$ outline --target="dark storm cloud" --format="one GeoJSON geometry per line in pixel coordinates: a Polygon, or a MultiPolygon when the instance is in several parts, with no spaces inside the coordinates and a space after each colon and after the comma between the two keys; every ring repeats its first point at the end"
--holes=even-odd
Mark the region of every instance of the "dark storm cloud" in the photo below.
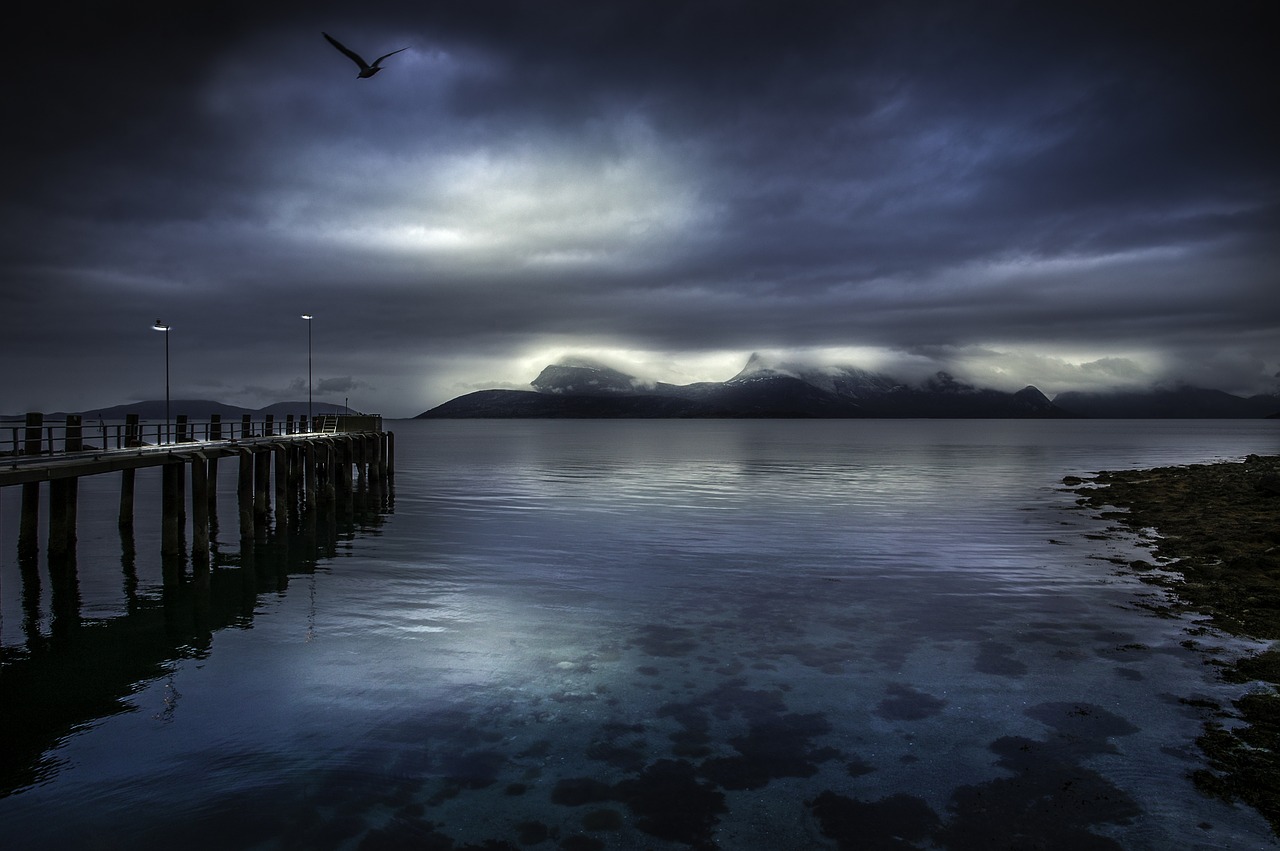
{"type": "Polygon", "coordinates": [[[296,390],[305,374],[303,311],[317,314],[317,390],[367,395],[361,405],[407,415],[470,387],[527,382],[538,357],[578,351],[611,352],[637,362],[686,361],[722,371],[757,348],[822,358],[869,346],[892,358],[1057,390],[1117,382],[1204,377],[1238,393],[1272,389],[1276,370],[1280,120],[1265,94],[1275,74],[1274,13],[1267,3],[977,3],[481,2],[462,4],[132,4],[43,10],[23,37],[3,106],[13,128],[0,141],[13,186],[1,204],[6,375],[0,409],[71,407],[155,394],[155,314],[172,323],[178,384],[235,402],[296,390]],[[324,29],[368,57],[407,46],[371,81],[319,37],[324,29]]]}

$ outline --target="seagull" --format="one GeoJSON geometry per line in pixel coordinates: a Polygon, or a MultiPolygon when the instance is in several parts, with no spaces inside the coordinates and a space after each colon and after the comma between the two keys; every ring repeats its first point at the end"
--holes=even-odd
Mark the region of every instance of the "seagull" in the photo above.
{"type": "Polygon", "coordinates": [[[381,70],[380,63],[387,58],[408,48],[403,48],[381,56],[371,64],[367,63],[362,57],[342,44],[334,38],[326,33],[321,33],[327,41],[357,64],[361,68],[356,78],[370,78],[381,70]]]}

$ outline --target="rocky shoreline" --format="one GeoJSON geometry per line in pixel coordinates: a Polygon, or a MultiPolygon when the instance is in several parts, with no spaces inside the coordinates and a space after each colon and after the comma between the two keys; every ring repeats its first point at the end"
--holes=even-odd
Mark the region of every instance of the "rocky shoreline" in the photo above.
{"type": "Polygon", "coordinates": [[[1275,642],[1270,649],[1238,660],[1215,660],[1225,680],[1249,685],[1248,691],[1229,707],[1220,707],[1197,742],[1208,757],[1210,768],[1196,772],[1193,779],[1204,792],[1251,805],[1268,820],[1276,834],[1280,836],[1280,456],[1249,456],[1241,462],[1102,472],[1090,480],[1068,477],[1062,481],[1081,497],[1080,503],[1143,537],[1150,546],[1155,565],[1140,559],[1126,565],[1144,574],[1158,565],[1160,572],[1143,575],[1145,580],[1168,587],[1176,596],[1178,609],[1209,614],[1215,627],[1235,635],[1275,642]],[[1179,574],[1179,580],[1170,581],[1168,573],[1179,574]]]}

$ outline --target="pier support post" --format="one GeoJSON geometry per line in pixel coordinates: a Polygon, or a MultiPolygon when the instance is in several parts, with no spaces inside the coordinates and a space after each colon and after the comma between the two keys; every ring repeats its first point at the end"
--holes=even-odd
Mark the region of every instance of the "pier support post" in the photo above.
{"type": "MultiPolygon", "coordinates": [[[[22,504],[19,531],[19,553],[33,554],[38,551],[38,527],[40,488],[39,482],[30,482],[22,485],[22,504]]],[[[25,427],[25,439],[23,451],[25,455],[39,455],[41,451],[43,428],[43,414],[39,412],[30,412],[26,414],[25,427]]]]}
{"type": "Polygon", "coordinates": [[[254,471],[254,520],[255,526],[266,526],[270,509],[269,496],[271,454],[270,450],[259,450],[253,452],[254,471]]]}
{"type": "Polygon", "coordinates": [[[291,509],[297,508],[298,492],[303,480],[305,449],[303,445],[296,443],[290,443],[288,451],[288,485],[290,504],[291,509]]]}
{"type": "Polygon", "coordinates": [[[335,455],[333,441],[326,439],[318,445],[321,470],[319,480],[321,489],[320,498],[328,507],[333,505],[335,494],[334,480],[335,472],[335,455]]]}
{"type": "MultiPolygon", "coordinates": [[[[123,469],[121,473],[121,489],[118,524],[122,528],[131,527],[133,522],[135,470],[131,469],[123,469]]],[[[125,446],[131,448],[138,447],[141,442],[138,414],[127,414],[125,429],[125,446]]]]}
{"type": "Polygon", "coordinates": [[[207,479],[208,497],[207,501],[208,511],[212,522],[216,523],[217,486],[218,476],[218,460],[219,456],[216,452],[207,459],[207,479]]]}
{"type": "MultiPolygon", "coordinates": [[[[48,551],[51,559],[66,559],[69,553],[74,553],[77,536],[77,512],[78,478],[51,480],[49,490],[50,514],[48,551]]],[[[64,436],[64,449],[67,453],[83,451],[82,416],[67,415],[64,436]]]]}
{"type": "Polygon", "coordinates": [[[50,560],[64,560],[74,549],[76,538],[76,519],[77,483],[75,478],[54,479],[49,483],[48,496],[49,501],[48,554],[50,560]]]}
{"type": "Polygon", "coordinates": [[[247,414],[242,415],[241,430],[241,439],[245,439],[252,436],[252,426],[251,415],[247,414]]]}
{"type": "Polygon", "coordinates": [[[181,475],[183,464],[179,461],[163,464],[162,471],[162,556],[172,558],[181,555],[181,537],[184,496],[182,486],[183,475],[181,475]]]}
{"type": "Polygon", "coordinates": [[[119,527],[131,527],[133,522],[134,487],[135,481],[135,469],[126,469],[121,471],[121,490],[118,523],[119,527]]]}
{"type": "Polygon", "coordinates": [[[385,432],[384,437],[386,444],[386,467],[388,480],[394,477],[394,432],[385,432]]]}
{"type": "Polygon", "coordinates": [[[355,478],[354,489],[359,492],[364,492],[367,487],[367,464],[368,456],[367,443],[362,435],[356,435],[352,437],[355,466],[355,478]]]}
{"type": "Polygon", "coordinates": [[[278,522],[287,517],[288,495],[288,481],[289,471],[287,447],[281,443],[273,446],[271,452],[274,457],[275,487],[275,498],[278,522]]]}
{"type": "Polygon", "coordinates": [[[340,437],[335,440],[335,458],[334,481],[337,498],[344,501],[350,497],[351,470],[352,458],[351,441],[349,437],[340,437]]]}
{"type": "Polygon", "coordinates": [[[181,443],[190,442],[191,436],[188,420],[188,416],[184,414],[179,414],[176,418],[176,442],[181,443]]]}
{"type": "Polygon", "coordinates": [[[237,496],[239,519],[239,527],[242,541],[246,539],[252,540],[253,518],[253,477],[254,469],[252,452],[247,449],[241,449],[239,456],[239,464],[237,496]]]}
{"type": "Polygon", "coordinates": [[[193,569],[198,571],[202,566],[207,568],[209,556],[209,513],[210,493],[207,461],[202,453],[196,453],[191,460],[191,491],[193,546],[193,569]]]}
{"type": "Polygon", "coordinates": [[[375,446],[375,455],[378,467],[377,478],[380,486],[386,480],[387,476],[386,442],[385,437],[385,433],[376,433],[373,437],[373,442],[375,446]]]}
{"type": "Polygon", "coordinates": [[[307,508],[314,508],[317,498],[318,485],[317,480],[317,449],[314,441],[308,440],[304,448],[305,482],[307,508]]]}
{"type": "Polygon", "coordinates": [[[211,414],[208,430],[208,440],[213,441],[217,441],[222,440],[222,426],[220,414],[211,414]]]}

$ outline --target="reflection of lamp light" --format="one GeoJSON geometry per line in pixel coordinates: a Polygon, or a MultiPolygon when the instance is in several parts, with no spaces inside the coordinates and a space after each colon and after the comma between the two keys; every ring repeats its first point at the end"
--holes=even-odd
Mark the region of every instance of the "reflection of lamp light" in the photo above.
{"type": "Polygon", "coordinates": [[[300,317],[307,321],[308,333],[308,415],[309,429],[315,432],[312,410],[312,321],[314,317],[310,314],[304,314],[300,317]]]}
{"type": "Polygon", "coordinates": [[[165,408],[166,414],[165,439],[168,442],[170,435],[170,382],[169,359],[169,333],[171,326],[162,322],[158,317],[153,326],[153,330],[165,332],[165,400],[166,404],[165,408]]]}

